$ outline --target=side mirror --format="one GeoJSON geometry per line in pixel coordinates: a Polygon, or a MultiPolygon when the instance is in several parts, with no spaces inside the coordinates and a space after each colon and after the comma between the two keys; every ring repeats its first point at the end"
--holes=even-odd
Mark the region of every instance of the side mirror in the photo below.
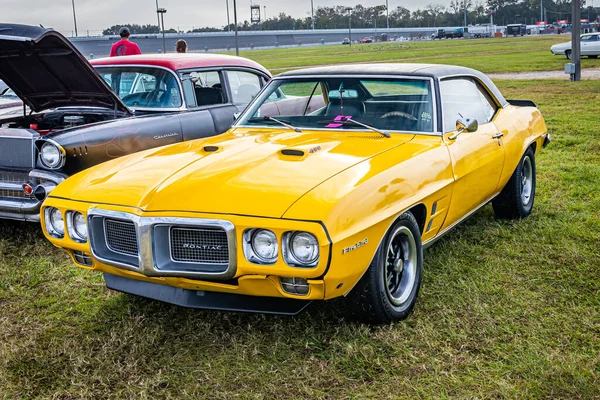
{"type": "Polygon", "coordinates": [[[478,130],[478,121],[474,118],[462,117],[464,116],[460,115],[456,122],[456,127],[457,133],[448,137],[451,140],[455,140],[461,133],[465,132],[474,132],[478,130]]]}

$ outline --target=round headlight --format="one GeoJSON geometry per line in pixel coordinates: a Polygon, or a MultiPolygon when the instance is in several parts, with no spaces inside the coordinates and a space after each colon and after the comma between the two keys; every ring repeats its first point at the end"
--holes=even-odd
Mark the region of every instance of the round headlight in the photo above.
{"type": "Polygon", "coordinates": [[[252,249],[257,257],[265,261],[271,262],[277,259],[278,253],[278,248],[277,239],[276,235],[272,232],[268,230],[261,229],[254,232],[252,239],[252,249]]]}
{"type": "Polygon", "coordinates": [[[49,142],[47,142],[42,145],[40,152],[40,159],[42,163],[45,167],[53,169],[61,166],[63,155],[61,151],[57,146],[49,142]]]}
{"type": "Polygon", "coordinates": [[[293,257],[302,264],[308,265],[313,263],[319,258],[319,249],[318,242],[315,236],[306,232],[299,232],[294,234],[290,239],[290,247],[293,257]]]}
{"type": "Polygon", "coordinates": [[[87,225],[85,218],[81,213],[77,212],[69,212],[68,219],[69,227],[68,225],[70,235],[73,240],[81,242],[86,242],[88,234],[87,225]]]}
{"type": "Polygon", "coordinates": [[[47,225],[47,229],[51,235],[61,237],[64,235],[65,229],[64,219],[60,210],[54,208],[50,208],[46,210],[47,225]]]}

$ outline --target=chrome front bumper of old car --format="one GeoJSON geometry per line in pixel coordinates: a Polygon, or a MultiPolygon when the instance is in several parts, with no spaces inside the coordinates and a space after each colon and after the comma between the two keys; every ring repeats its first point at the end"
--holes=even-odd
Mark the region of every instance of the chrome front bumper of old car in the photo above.
{"type": "Polygon", "coordinates": [[[0,219],[12,219],[16,220],[38,222],[40,218],[39,214],[40,208],[48,193],[67,177],[63,174],[34,169],[30,171],[16,170],[0,170],[0,219]]]}

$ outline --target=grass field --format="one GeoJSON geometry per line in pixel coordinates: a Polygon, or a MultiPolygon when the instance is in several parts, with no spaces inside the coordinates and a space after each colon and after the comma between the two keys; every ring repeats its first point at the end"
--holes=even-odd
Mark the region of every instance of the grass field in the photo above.
{"type": "MultiPolygon", "coordinates": [[[[450,64],[471,67],[487,73],[494,72],[508,72],[562,70],[568,61],[564,56],[553,56],[549,49],[553,44],[570,41],[570,35],[554,35],[548,36],[462,40],[447,40],[379,43],[348,46],[333,46],[286,48],[270,50],[243,50],[240,55],[254,60],[262,64],[276,74],[294,68],[341,63],[362,62],[400,62],[450,64]]],[[[592,59],[582,58],[582,68],[596,67],[600,69],[600,59],[592,59]]]]}
{"type": "MultiPolygon", "coordinates": [[[[555,141],[538,157],[538,192],[532,216],[524,221],[510,222],[495,220],[490,206],[485,207],[447,237],[425,252],[425,278],[414,314],[406,322],[373,328],[344,319],[340,302],[316,304],[295,318],[189,310],[105,290],[101,276],[75,268],[64,254],[47,243],[36,225],[0,221],[0,398],[220,398],[267,399],[278,398],[480,398],[585,399],[600,398],[600,164],[600,83],[592,81],[577,83],[550,81],[499,81],[499,85],[506,97],[534,99],[543,113],[555,141]]],[[[490,68],[501,68],[505,58],[491,56],[490,68]]],[[[331,61],[328,54],[297,62],[331,61]]]]}

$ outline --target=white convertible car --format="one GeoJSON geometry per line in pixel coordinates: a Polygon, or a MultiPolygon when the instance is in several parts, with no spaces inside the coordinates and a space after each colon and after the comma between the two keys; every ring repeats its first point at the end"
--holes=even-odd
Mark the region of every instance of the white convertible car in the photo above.
{"type": "MultiPolygon", "coordinates": [[[[581,42],[580,46],[581,56],[586,56],[590,58],[597,58],[600,53],[600,33],[593,33],[581,35],[581,42]]],[[[572,45],[570,41],[563,43],[557,44],[552,46],[550,50],[555,55],[565,55],[568,59],[572,59],[572,45]]]]}

